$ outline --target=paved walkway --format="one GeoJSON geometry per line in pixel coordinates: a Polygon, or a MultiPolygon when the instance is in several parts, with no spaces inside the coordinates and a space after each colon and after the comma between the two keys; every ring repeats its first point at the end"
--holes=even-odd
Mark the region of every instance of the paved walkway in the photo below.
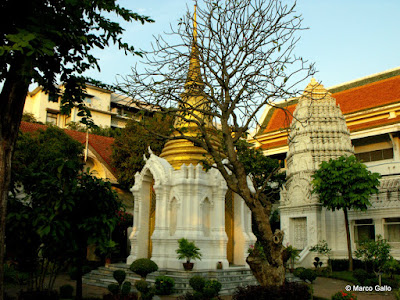
{"type": "MultiPolygon", "coordinates": [[[[341,290],[345,290],[345,288],[349,283],[339,280],[327,278],[319,277],[313,282],[314,296],[325,298],[330,300],[332,295],[341,290]]],[[[355,292],[359,300],[395,300],[394,293],[392,292],[374,292],[370,293],[364,292],[355,292]]],[[[108,290],[105,288],[83,284],[83,297],[97,297],[102,298],[102,295],[108,293],[108,290]]],[[[69,276],[63,274],[58,277],[55,284],[55,289],[57,289],[61,286],[65,284],[69,284],[75,287],[75,281],[69,279],[69,276]]],[[[17,285],[6,285],[6,292],[10,295],[15,297],[19,291],[21,287],[17,285]]],[[[159,299],[165,300],[169,300],[176,299],[176,297],[164,296],[159,299]]],[[[222,299],[227,300],[233,299],[230,296],[223,296],[222,299]]]]}

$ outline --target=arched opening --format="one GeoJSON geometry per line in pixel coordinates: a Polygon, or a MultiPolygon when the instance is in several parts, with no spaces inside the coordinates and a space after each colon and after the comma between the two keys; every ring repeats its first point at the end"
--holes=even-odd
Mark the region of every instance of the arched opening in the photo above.
{"type": "Polygon", "coordinates": [[[177,206],[177,202],[176,198],[173,198],[170,204],[169,210],[170,208],[169,215],[169,232],[170,236],[173,236],[175,234],[177,225],[177,211],[178,207],[177,206]]]}
{"type": "Polygon", "coordinates": [[[154,188],[154,179],[151,175],[151,181],[149,189],[149,195],[150,193],[149,202],[149,222],[148,243],[148,258],[150,259],[152,256],[152,240],[151,238],[154,231],[155,225],[156,202],[156,194],[154,188]]]}
{"type": "Polygon", "coordinates": [[[211,206],[210,202],[208,198],[207,198],[203,201],[202,206],[202,229],[205,237],[209,237],[210,236],[211,228],[211,206]]]}
{"type": "Polygon", "coordinates": [[[230,264],[233,264],[234,260],[234,205],[233,192],[230,190],[228,190],[225,196],[225,230],[228,238],[227,247],[227,259],[230,264]]]}

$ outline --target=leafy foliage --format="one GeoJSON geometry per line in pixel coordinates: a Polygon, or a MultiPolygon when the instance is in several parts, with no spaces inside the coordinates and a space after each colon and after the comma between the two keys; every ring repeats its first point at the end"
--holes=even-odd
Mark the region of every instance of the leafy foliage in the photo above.
{"type": "Polygon", "coordinates": [[[370,195],[378,192],[380,174],[370,172],[365,165],[358,161],[354,155],[349,156],[342,156],[336,159],[330,159],[329,162],[322,162],[318,170],[312,175],[312,179],[313,188],[312,193],[318,194],[319,200],[324,206],[330,210],[342,209],[344,213],[349,263],[349,270],[353,271],[353,262],[349,228],[348,213],[349,209],[365,211],[371,204],[369,200],[370,195]]]}
{"type": "Polygon", "coordinates": [[[219,293],[222,287],[222,285],[218,280],[214,279],[206,280],[204,277],[200,276],[193,276],[189,281],[189,285],[191,286],[194,291],[194,293],[188,293],[182,298],[187,299],[213,299],[218,296],[219,293]]]}
{"type": "Polygon", "coordinates": [[[98,60],[90,51],[96,48],[104,49],[111,43],[115,44],[126,53],[141,54],[122,40],[121,36],[123,29],[120,25],[105,16],[104,12],[118,16],[127,21],[154,22],[149,17],[141,16],[116,4],[115,0],[110,1],[106,0],[96,1],[85,0],[81,1],[59,0],[35,0],[27,2],[23,7],[11,1],[2,1],[0,8],[5,24],[2,28],[0,47],[0,82],[8,77],[7,66],[12,65],[19,59],[24,61],[25,72],[20,74],[20,79],[33,80],[50,92],[57,93],[57,89],[54,85],[58,75],[66,85],[62,100],[67,111],[71,109],[74,104],[79,104],[80,111],[85,109],[81,101],[83,98],[80,88],[85,86],[86,78],[76,77],[92,67],[99,69],[98,60]]]}
{"type": "Polygon", "coordinates": [[[233,296],[233,300],[241,300],[254,299],[267,300],[271,299],[280,300],[284,300],[288,299],[295,300],[301,300],[312,299],[312,296],[310,288],[307,284],[303,283],[293,282],[288,282],[282,286],[278,288],[274,286],[254,286],[238,287],[233,296]]]}
{"type": "MultiPolygon", "coordinates": [[[[118,222],[116,211],[121,210],[121,205],[109,182],[105,182],[88,174],[80,173],[82,146],[65,134],[62,130],[50,127],[45,131],[40,131],[33,134],[21,134],[14,157],[14,167],[13,172],[14,184],[13,195],[9,200],[9,212],[7,218],[8,237],[7,244],[11,255],[16,255],[18,261],[27,251],[34,267],[30,270],[35,271],[35,266],[38,262],[44,266],[53,266],[51,274],[55,276],[64,263],[69,261],[82,270],[82,264],[86,257],[86,247],[91,244],[101,245],[108,241],[109,235],[118,222]],[[19,239],[21,231],[28,228],[26,232],[32,236],[26,240],[19,239]],[[24,253],[12,252],[16,248],[25,248],[24,253]],[[38,256],[40,251],[42,259],[38,256]]],[[[42,289],[44,281],[39,280],[40,284],[36,289],[42,289]]]]}
{"type": "Polygon", "coordinates": [[[262,193],[269,201],[274,202],[279,201],[279,192],[282,185],[285,182],[286,172],[279,172],[281,165],[277,159],[273,159],[264,155],[262,150],[242,139],[241,139],[236,142],[235,147],[238,154],[239,161],[243,163],[247,174],[249,174],[252,180],[254,187],[262,193]]]}
{"type": "Polygon", "coordinates": [[[356,257],[361,258],[365,262],[371,262],[374,268],[374,272],[380,273],[382,272],[386,263],[393,259],[390,253],[391,245],[384,239],[383,239],[381,235],[377,235],[377,240],[366,240],[360,242],[358,248],[355,252],[356,257]]]}
{"type": "Polygon", "coordinates": [[[173,293],[174,289],[175,282],[174,281],[171,277],[167,276],[158,276],[157,278],[156,276],[155,282],[156,294],[159,295],[169,295],[173,293]]]}
{"type": "Polygon", "coordinates": [[[118,172],[118,179],[119,183],[127,187],[134,185],[134,176],[136,172],[140,172],[144,165],[143,155],[148,153],[148,148],[149,146],[156,155],[160,154],[169,135],[172,129],[173,119],[170,117],[156,114],[152,117],[144,117],[141,121],[129,120],[125,128],[121,130],[121,135],[117,136],[113,145],[112,163],[118,172]]]}
{"type": "Polygon", "coordinates": [[[319,169],[314,173],[312,183],[314,187],[312,192],[318,194],[321,203],[330,210],[345,209],[366,210],[370,205],[369,198],[371,194],[378,192],[380,174],[370,172],[365,165],[359,162],[354,155],[346,157],[342,156],[336,159],[330,159],[329,162],[322,162],[319,169]]]}
{"type": "Polygon", "coordinates": [[[129,269],[133,272],[137,274],[143,278],[146,278],[147,275],[154,272],[158,270],[158,268],[157,264],[153,261],[149,259],[145,258],[135,260],[131,265],[129,269]]]}
{"type": "Polygon", "coordinates": [[[201,259],[202,254],[200,253],[200,249],[196,246],[194,242],[189,242],[186,238],[182,238],[178,240],[179,246],[176,252],[178,255],[178,259],[186,259],[187,262],[190,262],[191,259],[195,260],[196,259],[201,259]]]}

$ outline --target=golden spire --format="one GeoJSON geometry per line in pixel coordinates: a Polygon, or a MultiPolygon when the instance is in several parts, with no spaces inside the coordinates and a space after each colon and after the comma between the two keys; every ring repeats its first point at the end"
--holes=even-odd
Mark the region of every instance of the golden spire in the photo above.
{"type": "MultiPolygon", "coordinates": [[[[196,8],[195,4],[193,20],[193,41],[191,49],[188,72],[187,79],[185,85],[185,91],[182,95],[183,103],[181,106],[182,110],[186,109],[188,113],[185,117],[186,120],[178,118],[175,124],[175,128],[183,129],[184,135],[196,137],[199,133],[199,130],[194,122],[186,121],[191,119],[193,120],[206,118],[201,110],[206,110],[208,106],[205,102],[204,95],[200,92],[204,87],[204,83],[201,76],[200,67],[199,51],[197,43],[197,31],[196,8]]],[[[204,156],[208,153],[203,148],[195,146],[193,143],[185,139],[169,140],[165,145],[160,156],[165,159],[176,169],[180,169],[183,163],[187,165],[191,164],[195,165],[207,158],[204,156]]],[[[176,131],[171,136],[180,136],[180,132],[176,131]]]]}
{"type": "Polygon", "coordinates": [[[327,96],[331,96],[331,93],[327,91],[327,90],[323,85],[318,82],[317,82],[315,78],[312,78],[310,83],[309,83],[304,91],[303,95],[310,98],[315,99],[323,99],[329,97],[327,96]]]}
{"type": "Polygon", "coordinates": [[[191,49],[190,57],[189,68],[187,79],[185,85],[186,89],[192,86],[196,86],[198,88],[202,88],[204,85],[204,83],[201,76],[200,65],[199,53],[197,41],[197,14],[196,9],[197,11],[197,5],[194,6],[193,27],[193,41],[191,49]]]}

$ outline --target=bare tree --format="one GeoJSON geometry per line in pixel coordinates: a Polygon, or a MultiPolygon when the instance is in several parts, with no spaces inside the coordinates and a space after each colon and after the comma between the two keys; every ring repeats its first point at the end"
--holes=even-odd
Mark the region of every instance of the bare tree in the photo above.
{"type": "Polygon", "coordinates": [[[153,45],[153,51],[146,54],[144,71],[134,66],[132,75],[125,77],[119,85],[122,90],[133,98],[137,105],[145,109],[144,103],[160,107],[161,112],[175,116],[175,133],[170,139],[185,139],[204,149],[214,167],[220,171],[232,191],[240,195],[251,210],[260,233],[259,242],[265,251],[264,255],[254,250],[247,260],[258,281],[263,285],[282,285],[284,281],[284,270],[282,256],[283,247],[282,243],[283,233],[279,231],[272,232],[269,221],[271,211],[272,201],[262,193],[267,182],[253,190],[248,186],[246,170],[239,158],[235,148],[240,139],[247,135],[250,129],[258,126],[257,117],[267,105],[273,105],[276,101],[296,96],[296,85],[315,72],[314,68],[300,57],[296,57],[293,52],[299,38],[298,34],[302,29],[300,16],[296,15],[295,5],[289,6],[284,4],[279,0],[205,0],[194,15],[188,11],[185,17],[180,20],[178,28],[167,34],[179,38],[180,42],[172,45],[162,37],[158,37],[153,45]]]}

